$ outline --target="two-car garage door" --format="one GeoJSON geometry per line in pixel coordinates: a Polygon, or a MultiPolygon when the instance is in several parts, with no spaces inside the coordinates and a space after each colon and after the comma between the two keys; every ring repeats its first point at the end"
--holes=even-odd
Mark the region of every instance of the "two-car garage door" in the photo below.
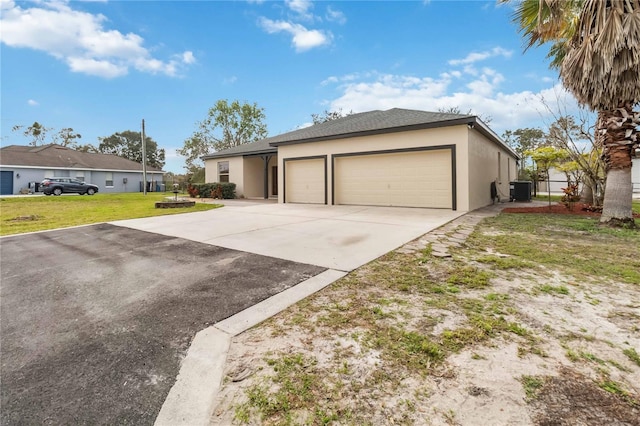
{"type": "MultiPolygon", "coordinates": [[[[454,196],[455,191],[453,178],[455,173],[452,158],[453,149],[447,147],[442,149],[419,149],[397,152],[377,152],[333,155],[333,163],[331,184],[333,189],[333,204],[355,205],[393,206],[455,209],[454,196]]],[[[327,176],[326,157],[285,160],[285,203],[327,203],[327,176]]]]}
{"type": "Polygon", "coordinates": [[[452,208],[452,172],[451,149],[415,151],[410,152],[341,156],[334,159],[334,204],[444,208],[452,208]]]}

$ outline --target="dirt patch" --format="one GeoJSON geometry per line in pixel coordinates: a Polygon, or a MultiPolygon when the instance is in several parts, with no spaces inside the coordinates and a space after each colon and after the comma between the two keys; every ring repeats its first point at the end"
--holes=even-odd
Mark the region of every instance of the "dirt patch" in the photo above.
{"type": "MultiPolygon", "coordinates": [[[[576,203],[570,208],[560,203],[553,203],[550,205],[543,206],[511,207],[503,209],[503,213],[529,213],[552,214],[575,215],[595,217],[601,217],[601,211],[595,211],[590,205],[581,203],[576,203]]],[[[640,213],[634,213],[633,218],[640,218],[640,213]]]]}
{"type": "Polygon", "coordinates": [[[558,376],[543,378],[543,384],[536,392],[530,403],[532,411],[532,420],[536,425],[545,426],[558,426],[603,424],[612,425],[640,425],[640,402],[630,398],[626,401],[602,389],[590,379],[567,368],[563,368],[558,376]]]}
{"type": "Polygon", "coordinates": [[[19,216],[9,219],[9,221],[19,222],[30,221],[36,221],[41,219],[41,216],[35,215],[29,215],[25,216],[19,216]]]}

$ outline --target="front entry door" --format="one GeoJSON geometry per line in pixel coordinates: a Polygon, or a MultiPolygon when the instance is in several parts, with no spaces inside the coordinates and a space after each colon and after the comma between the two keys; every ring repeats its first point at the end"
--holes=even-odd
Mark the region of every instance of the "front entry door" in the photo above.
{"type": "Polygon", "coordinates": [[[277,196],[278,194],[278,170],[277,166],[273,166],[272,169],[272,195],[277,196]]]}

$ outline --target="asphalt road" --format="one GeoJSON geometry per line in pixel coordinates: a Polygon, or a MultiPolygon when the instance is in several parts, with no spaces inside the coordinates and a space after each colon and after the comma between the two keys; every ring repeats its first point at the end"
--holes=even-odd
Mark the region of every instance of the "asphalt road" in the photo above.
{"type": "Polygon", "coordinates": [[[1,424],[152,424],[174,382],[191,340],[197,332],[268,297],[322,272],[324,268],[242,252],[176,238],[105,224],[4,238],[0,242],[0,292],[1,384],[0,388],[1,424]]]}

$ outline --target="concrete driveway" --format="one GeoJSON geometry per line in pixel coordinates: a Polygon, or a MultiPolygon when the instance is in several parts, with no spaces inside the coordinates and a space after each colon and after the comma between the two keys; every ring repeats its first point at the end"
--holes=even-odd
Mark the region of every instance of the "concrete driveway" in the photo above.
{"type": "Polygon", "coordinates": [[[0,322],[1,354],[0,421],[1,425],[32,424],[153,424],[175,380],[186,353],[197,332],[324,271],[323,268],[105,224],[2,238],[0,246],[0,322]]]}
{"type": "Polygon", "coordinates": [[[343,271],[350,271],[464,214],[460,212],[438,209],[352,206],[340,206],[254,203],[246,200],[228,200],[223,208],[188,214],[119,221],[112,224],[165,235],[178,237],[213,245],[343,271]]]}

